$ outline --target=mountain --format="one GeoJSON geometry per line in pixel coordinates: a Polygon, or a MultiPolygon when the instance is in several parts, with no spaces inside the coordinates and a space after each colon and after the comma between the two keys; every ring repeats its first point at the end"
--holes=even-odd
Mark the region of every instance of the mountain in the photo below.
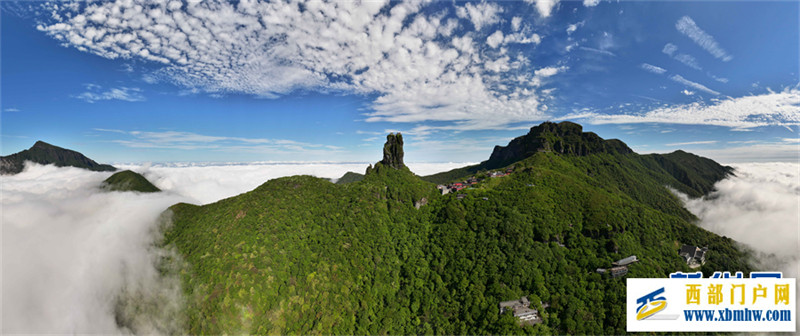
{"type": "MultiPolygon", "coordinates": [[[[383,159],[379,162],[383,165],[400,169],[405,167],[403,160],[404,155],[402,134],[400,133],[395,134],[391,133],[387,136],[387,140],[384,146],[383,153],[383,159]]],[[[347,172],[334,183],[339,184],[344,184],[361,181],[364,179],[365,175],[360,174],[353,172],[347,172]]],[[[373,168],[369,167],[368,172],[373,168]]]]}
{"type": "Polygon", "coordinates": [[[164,213],[162,247],[178,252],[181,267],[174,272],[181,280],[187,304],[183,320],[188,334],[256,333],[260,334],[625,334],[625,280],[596,272],[597,268],[610,268],[613,262],[635,254],[640,261],[627,267],[627,277],[665,277],[673,271],[691,271],[678,252],[682,244],[708,247],[707,262],[699,269],[707,275],[717,270],[749,272],[748,254],[729,238],[718,236],[693,224],[697,220],[665,184],[699,192],[716,176],[724,176],[730,172],[709,160],[682,153],[656,156],[634,154],[625,144],[576,131],[575,124],[545,124],[507,147],[497,147],[495,159],[482,163],[483,170],[512,167],[512,173],[498,177],[478,176],[481,181],[459,192],[442,195],[433,184],[412,173],[403,163],[402,138],[397,134],[388,136],[382,160],[368,168],[362,181],[340,184],[309,176],[293,176],[270,180],[250,192],[202,206],[179,203],[164,213]],[[509,314],[500,314],[498,303],[526,296],[542,314],[542,323],[523,327],[509,314]]]}
{"type": "Polygon", "coordinates": [[[504,166],[528,157],[538,152],[553,152],[570,155],[583,156],[592,154],[609,153],[629,154],[634,152],[627,145],[617,139],[605,140],[591,132],[582,132],[582,126],[568,121],[558,123],[546,122],[532,128],[528,134],[514,139],[506,146],[495,146],[489,160],[485,161],[485,167],[491,169],[504,166]]]}
{"type": "Polygon", "coordinates": [[[541,152],[553,152],[566,155],[577,156],[585,156],[593,154],[609,153],[628,154],[633,152],[627,145],[617,139],[605,140],[591,132],[582,132],[582,125],[565,121],[560,123],[545,122],[531,128],[528,134],[515,138],[506,146],[496,146],[488,159],[476,165],[464,167],[424,177],[423,179],[436,183],[444,183],[473,174],[478,172],[501,168],[541,152]]]}
{"type": "Polygon", "coordinates": [[[111,191],[131,191],[148,193],[161,191],[161,190],[148,181],[145,177],[135,172],[129,170],[125,170],[116,173],[103,181],[102,188],[111,191]]]}
{"type": "Polygon", "coordinates": [[[364,179],[364,175],[353,172],[348,171],[340,178],[334,183],[339,184],[345,184],[360,181],[364,179]]]}
{"type": "Polygon", "coordinates": [[[24,168],[24,162],[29,161],[41,164],[53,164],[59,167],[64,167],[68,166],[88,169],[94,171],[116,171],[115,167],[104,164],[100,164],[90,159],[78,152],[66,149],[49,144],[42,141],[38,141],[30,148],[11,155],[0,157],[0,174],[16,174],[21,172],[24,168]]]}
{"type": "Polygon", "coordinates": [[[531,128],[528,134],[514,139],[506,146],[495,146],[489,159],[476,165],[464,167],[423,177],[424,180],[435,183],[447,183],[490,170],[502,168],[530,157],[538,153],[557,153],[580,161],[588,157],[613,155],[618,160],[627,161],[662,184],[666,184],[693,197],[697,197],[712,191],[714,183],[732,174],[732,167],[722,166],[712,160],[678,150],[669,154],[637,155],[622,141],[615,139],[605,140],[591,132],[582,132],[582,126],[568,121],[558,123],[546,122],[531,128]]]}

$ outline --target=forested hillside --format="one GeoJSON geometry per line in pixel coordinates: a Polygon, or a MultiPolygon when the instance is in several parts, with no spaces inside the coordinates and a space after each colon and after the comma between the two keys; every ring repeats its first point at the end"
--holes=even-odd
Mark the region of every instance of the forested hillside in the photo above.
{"type": "Polygon", "coordinates": [[[101,188],[111,191],[129,191],[149,193],[150,192],[158,192],[161,190],[150,182],[142,175],[130,170],[123,170],[112,175],[101,183],[101,188]]]}
{"type": "Polygon", "coordinates": [[[706,273],[718,270],[749,271],[745,253],[736,248],[733,241],[694,226],[695,219],[665,185],[696,195],[709,191],[714,182],[730,173],[730,169],[687,153],[639,156],[622,143],[575,131],[574,124],[564,124],[568,132],[560,132],[561,123],[530,131],[540,144],[513,142],[507,147],[526,148],[503,156],[499,167],[486,165],[449,172],[447,182],[499,168],[513,168],[511,175],[484,179],[470,188],[444,195],[432,184],[413,174],[403,163],[402,136],[389,135],[382,161],[367,169],[363,180],[344,184],[304,175],[272,180],[247,193],[204,206],[177,204],[166,213],[164,246],[177,249],[185,262],[180,274],[188,303],[185,324],[187,334],[253,333],[346,334],[616,334],[625,333],[625,277],[665,277],[673,271],[690,271],[678,253],[682,243],[709,247],[708,261],[701,269],[706,273]],[[543,315],[543,324],[520,326],[511,314],[499,314],[498,302],[526,296],[543,315]],[[595,271],[633,254],[641,261],[629,265],[627,275],[615,278],[595,271]]]}

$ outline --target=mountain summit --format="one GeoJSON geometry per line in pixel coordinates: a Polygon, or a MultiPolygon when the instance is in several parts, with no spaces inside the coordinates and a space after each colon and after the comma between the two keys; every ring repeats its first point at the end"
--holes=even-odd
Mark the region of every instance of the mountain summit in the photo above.
{"type": "Polygon", "coordinates": [[[352,172],[348,172],[336,181],[337,184],[345,184],[363,180],[365,176],[370,174],[371,172],[380,170],[383,167],[390,167],[396,170],[406,171],[410,172],[404,164],[403,159],[404,155],[402,134],[398,132],[397,134],[391,133],[387,135],[387,139],[384,145],[383,152],[383,156],[382,160],[376,163],[374,167],[371,165],[367,168],[364,175],[352,172]]]}
{"type": "MultiPolygon", "coordinates": [[[[551,154],[571,160],[580,160],[585,161],[594,156],[614,156],[615,161],[623,162],[646,169],[648,175],[657,179],[664,185],[668,185],[693,197],[699,197],[713,190],[714,183],[733,173],[733,168],[718,164],[712,160],[679,150],[668,154],[658,154],[638,155],[622,141],[615,139],[604,139],[592,132],[583,132],[581,125],[565,121],[558,123],[546,122],[531,128],[528,134],[513,139],[505,146],[495,146],[489,159],[481,163],[423,177],[424,180],[435,183],[445,183],[468,177],[477,173],[507,167],[546,154],[551,154]]],[[[591,173],[591,167],[587,173],[591,173]]]]}
{"type": "Polygon", "coordinates": [[[391,133],[387,135],[387,140],[384,146],[383,151],[383,158],[381,162],[385,165],[392,167],[396,169],[399,169],[405,166],[403,160],[404,155],[403,146],[403,139],[401,133],[395,134],[391,133]]]}
{"type": "Polygon", "coordinates": [[[117,171],[112,165],[100,164],[78,152],[52,145],[42,141],[37,141],[31,148],[11,155],[0,157],[0,174],[16,174],[21,172],[24,168],[24,162],[29,161],[41,164],[53,164],[59,167],[71,166],[96,171],[117,171]]]}
{"type": "Polygon", "coordinates": [[[143,176],[140,174],[127,169],[116,173],[103,181],[101,187],[109,191],[130,191],[148,193],[162,191],[155,186],[143,176]]]}
{"type": "Polygon", "coordinates": [[[626,154],[634,152],[624,143],[616,139],[605,140],[593,132],[583,132],[580,124],[565,121],[560,123],[545,122],[531,128],[528,134],[515,138],[506,146],[496,146],[486,164],[495,167],[501,167],[528,157],[538,152],[554,152],[562,154],[581,156],[603,153],[615,153],[626,154]]]}

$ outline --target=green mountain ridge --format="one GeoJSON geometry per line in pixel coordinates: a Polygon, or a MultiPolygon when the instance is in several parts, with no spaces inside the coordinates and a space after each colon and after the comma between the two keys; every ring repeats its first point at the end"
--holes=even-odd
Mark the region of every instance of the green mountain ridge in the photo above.
{"type": "Polygon", "coordinates": [[[69,166],[73,167],[82,168],[94,171],[117,171],[112,165],[100,164],[78,152],[49,144],[42,141],[37,141],[31,148],[6,156],[0,157],[0,174],[16,174],[21,172],[24,168],[24,162],[29,161],[40,164],[53,164],[59,167],[65,167],[69,166]]]}
{"type": "Polygon", "coordinates": [[[605,140],[591,132],[582,132],[582,126],[566,121],[557,124],[548,122],[532,127],[528,134],[514,139],[506,146],[495,146],[489,159],[476,165],[459,168],[444,172],[422,177],[424,180],[435,183],[447,183],[490,170],[502,168],[532,156],[537,153],[545,153],[552,152],[574,157],[584,157],[592,155],[610,154],[636,161],[652,172],[649,174],[661,182],[693,197],[699,197],[713,190],[714,183],[732,174],[733,168],[720,165],[712,160],[679,150],[668,154],[658,154],[640,155],[635,153],[622,141],[615,139],[605,140]]]}
{"type": "Polygon", "coordinates": [[[340,178],[334,183],[339,184],[345,184],[349,183],[358,182],[364,179],[364,175],[357,173],[348,171],[340,178]]]}
{"type": "Polygon", "coordinates": [[[162,191],[155,186],[142,175],[129,170],[123,170],[112,175],[101,183],[101,188],[111,191],[130,191],[148,193],[162,191]]]}
{"type": "Polygon", "coordinates": [[[748,272],[747,255],[731,239],[715,235],[693,224],[697,220],[664,185],[699,193],[731,171],[712,161],[681,152],[658,156],[636,155],[623,143],[575,133],[575,127],[567,124],[567,131],[542,132],[505,147],[520,157],[497,154],[500,164],[515,167],[509,176],[489,178],[458,194],[441,195],[434,184],[414,175],[402,162],[402,139],[398,134],[387,137],[383,160],[368,168],[362,181],[340,184],[309,176],[294,176],[270,180],[250,192],[202,206],[179,203],[165,213],[163,246],[178,251],[185,262],[179,273],[187,300],[184,324],[189,334],[257,333],[266,334],[618,334],[625,333],[625,280],[594,272],[628,256],[636,255],[640,261],[628,267],[628,277],[665,277],[673,271],[691,271],[678,253],[682,243],[709,247],[708,260],[700,270],[707,274],[719,270],[748,272]],[[526,297],[541,311],[544,323],[522,327],[511,314],[499,314],[498,302],[526,297]],[[538,150],[543,137],[551,150],[538,150]]]}

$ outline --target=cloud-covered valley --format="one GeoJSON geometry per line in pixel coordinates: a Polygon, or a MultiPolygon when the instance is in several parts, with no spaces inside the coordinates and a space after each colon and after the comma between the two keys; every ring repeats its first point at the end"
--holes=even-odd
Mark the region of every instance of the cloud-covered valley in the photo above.
{"type": "Polygon", "coordinates": [[[734,165],[736,175],[719,182],[714,186],[718,189],[707,197],[695,199],[684,199],[687,208],[700,218],[700,225],[708,230],[731,238],[748,246],[761,253],[775,256],[760,260],[762,268],[777,268],[784,273],[785,277],[798,277],[800,246],[800,163],[749,163],[734,165]]]}
{"type": "Polygon", "coordinates": [[[76,168],[60,168],[36,165],[15,176],[3,176],[2,191],[2,271],[3,333],[101,333],[106,334],[124,332],[115,321],[115,311],[119,313],[119,299],[128,293],[137,295],[142,301],[153,300],[164,310],[154,312],[153,317],[136,321],[137,332],[147,333],[176,331],[175,326],[160,325],[155,317],[161,315],[168,323],[170,312],[178,312],[180,291],[176,283],[159,277],[154,266],[162,252],[153,249],[152,244],[157,234],[156,227],[157,218],[168,206],[186,199],[173,193],[141,194],[100,191],[99,184],[111,173],[98,173],[76,168]]]}

